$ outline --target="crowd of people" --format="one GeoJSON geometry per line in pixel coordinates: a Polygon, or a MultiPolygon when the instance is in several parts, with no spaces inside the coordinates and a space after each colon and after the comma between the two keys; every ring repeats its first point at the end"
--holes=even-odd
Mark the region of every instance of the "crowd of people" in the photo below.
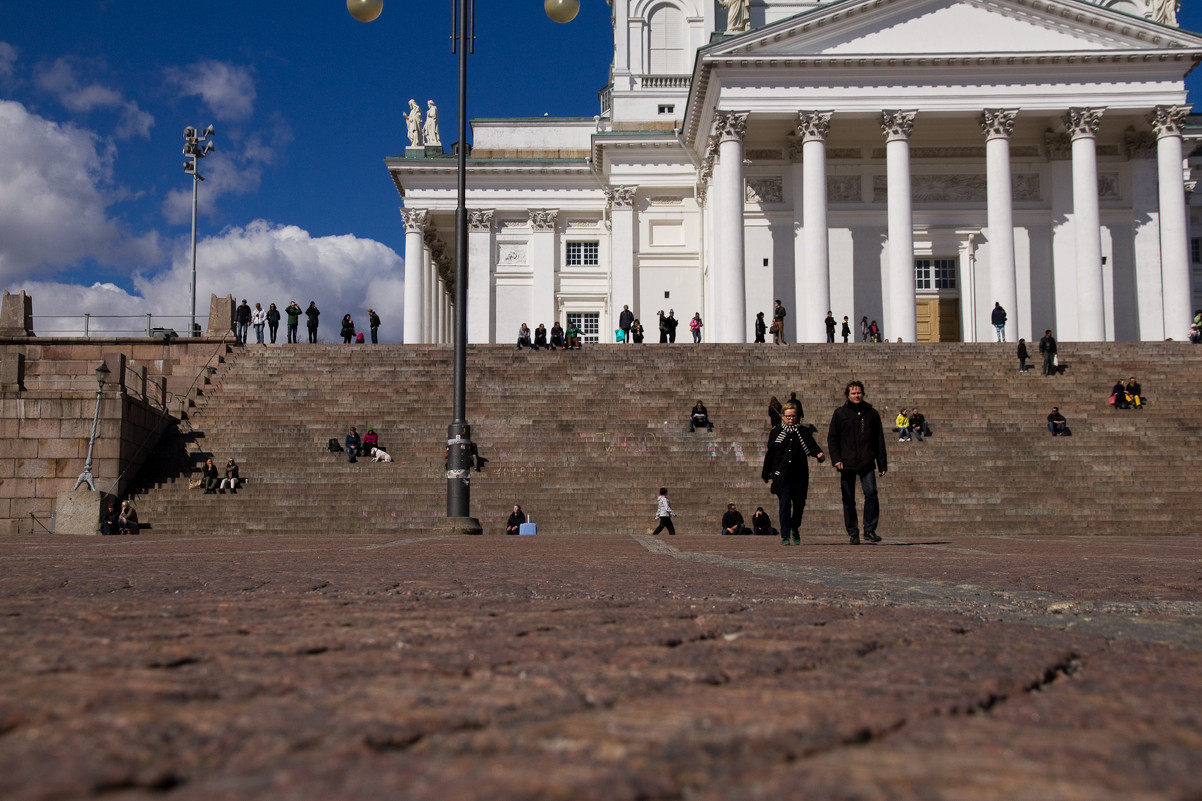
{"type": "Polygon", "coordinates": [[[583,331],[574,321],[569,320],[568,328],[564,328],[556,320],[548,333],[544,323],[540,323],[537,329],[531,331],[525,322],[520,325],[517,336],[516,349],[531,348],[536,351],[542,349],[550,350],[555,349],[562,350],[581,349],[583,331]]]}
{"type": "MultiPolygon", "coordinates": [[[[235,343],[244,345],[249,344],[248,335],[251,327],[254,331],[257,345],[277,344],[278,331],[281,321],[286,321],[286,344],[297,344],[301,316],[305,318],[309,344],[317,344],[320,312],[314,300],[303,310],[294,299],[281,311],[271,302],[266,310],[256,301],[253,311],[244,298],[235,311],[235,343]]],[[[345,314],[342,320],[340,335],[344,343],[357,342],[362,344],[365,340],[364,333],[357,328],[350,314],[345,314]]],[[[372,344],[378,344],[378,331],[382,321],[374,309],[370,307],[367,311],[367,326],[372,344]]]]}

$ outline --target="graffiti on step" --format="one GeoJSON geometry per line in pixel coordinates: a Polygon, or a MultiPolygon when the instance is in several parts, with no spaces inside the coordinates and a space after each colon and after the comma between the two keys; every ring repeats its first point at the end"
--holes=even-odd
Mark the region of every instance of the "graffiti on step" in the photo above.
{"type": "MultiPolygon", "coordinates": [[[[603,432],[587,432],[578,434],[580,441],[603,446],[606,455],[638,455],[664,449],[666,444],[663,437],[654,435],[642,437],[634,437],[603,432]]],[[[715,462],[732,458],[735,463],[746,463],[742,442],[737,441],[723,442],[711,440],[705,444],[708,461],[715,462]]]]}

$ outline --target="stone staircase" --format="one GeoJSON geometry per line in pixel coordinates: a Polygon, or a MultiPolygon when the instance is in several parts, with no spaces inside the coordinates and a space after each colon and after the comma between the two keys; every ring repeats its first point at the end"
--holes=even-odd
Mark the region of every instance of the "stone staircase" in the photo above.
{"type": "MultiPolygon", "coordinates": [[[[776,503],[758,476],[768,429],[767,400],[797,391],[821,444],[847,379],[860,378],[888,428],[899,406],[921,408],[935,433],[924,443],[889,440],[889,473],[881,480],[883,537],[932,539],[961,534],[1189,534],[1202,513],[1198,445],[1202,419],[1202,347],[1171,343],[1061,343],[1062,375],[1018,374],[1013,344],[695,345],[594,346],[581,351],[531,352],[500,346],[469,346],[467,415],[486,468],[471,475],[471,512],[490,534],[499,533],[514,502],[532,514],[541,534],[646,533],[652,526],[656,489],[668,486],[679,533],[715,535],[726,503],[735,502],[747,518],[761,504],[776,522],[776,503]],[[1106,401],[1115,378],[1137,375],[1151,401],[1143,412],[1114,410],[1106,401]],[[696,399],[706,402],[716,431],[687,433],[687,413],[696,399]],[[1067,416],[1073,436],[1054,439],[1046,433],[1045,417],[1053,404],[1067,416]]],[[[232,349],[177,432],[166,437],[140,477],[139,515],[159,534],[198,534],[261,530],[337,536],[346,531],[428,531],[447,510],[443,454],[451,410],[451,348],[447,346],[302,346],[232,349]],[[342,439],[348,426],[374,426],[395,463],[352,463],[326,449],[328,438],[342,439]],[[220,467],[231,454],[251,482],[236,495],[207,496],[187,486],[209,453],[220,467]]],[[[838,480],[829,465],[814,466],[803,537],[843,542],[838,480]]]]}

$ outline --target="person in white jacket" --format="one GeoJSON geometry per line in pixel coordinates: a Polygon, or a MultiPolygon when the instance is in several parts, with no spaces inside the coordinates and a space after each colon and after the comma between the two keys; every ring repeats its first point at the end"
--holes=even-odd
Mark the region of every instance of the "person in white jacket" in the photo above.
{"type": "Polygon", "coordinates": [[[251,318],[251,322],[254,327],[258,344],[265,345],[264,336],[264,329],[267,319],[267,313],[262,307],[260,303],[256,303],[251,318]]]}
{"type": "Polygon", "coordinates": [[[675,535],[674,527],[671,518],[675,514],[666,495],[668,489],[664,488],[660,488],[657,498],[657,506],[656,515],[658,519],[658,526],[651,534],[658,535],[661,530],[667,529],[669,535],[675,535]]]}

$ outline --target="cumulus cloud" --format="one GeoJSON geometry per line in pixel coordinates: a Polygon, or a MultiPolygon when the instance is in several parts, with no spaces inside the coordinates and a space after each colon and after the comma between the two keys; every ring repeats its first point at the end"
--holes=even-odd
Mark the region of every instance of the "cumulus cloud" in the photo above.
{"type": "MultiPolygon", "coordinates": [[[[60,58],[47,65],[40,65],[35,74],[36,85],[56,98],[67,110],[77,113],[88,113],[98,110],[114,109],[119,113],[119,119],[113,134],[120,139],[136,137],[147,138],[154,123],[154,118],[116,90],[98,83],[81,81],[78,74],[80,69],[75,62],[67,58],[60,58]]],[[[93,71],[85,67],[85,71],[93,71]]]]}
{"type": "Polygon", "coordinates": [[[156,234],[134,236],[107,211],[120,192],[111,186],[111,173],[115,150],[102,145],[97,135],[72,125],[56,123],[31,113],[20,103],[0,99],[0,196],[0,283],[8,284],[28,279],[41,270],[66,267],[90,259],[105,265],[125,264],[146,265],[162,259],[156,234]]]}
{"type": "Polygon", "coordinates": [[[167,81],[178,88],[183,96],[200,96],[209,109],[221,120],[240,120],[252,116],[256,94],[254,81],[249,70],[224,62],[212,60],[203,60],[183,68],[171,67],[166,72],[167,81]]]}
{"type": "MultiPolygon", "coordinates": [[[[375,309],[382,319],[381,342],[401,342],[403,330],[403,259],[385,244],[349,235],[316,237],[297,227],[257,220],[244,227],[232,227],[197,243],[197,322],[206,331],[210,297],[233,295],[236,303],[245,297],[251,305],[276,303],[280,311],[293,299],[305,308],[312,299],[323,312],[319,338],[325,342],[339,342],[339,322],[343,314],[351,314],[358,328],[365,329],[367,307],[375,309]]],[[[82,335],[86,312],[90,333],[107,332],[135,335],[146,330],[146,314],[151,314],[151,326],[171,328],[183,334],[190,323],[191,240],[180,238],[169,267],[152,275],[135,276],[133,294],[111,284],[96,283],[91,286],[34,282],[10,290],[25,289],[33,299],[35,332],[42,335],[82,335]]]]}

